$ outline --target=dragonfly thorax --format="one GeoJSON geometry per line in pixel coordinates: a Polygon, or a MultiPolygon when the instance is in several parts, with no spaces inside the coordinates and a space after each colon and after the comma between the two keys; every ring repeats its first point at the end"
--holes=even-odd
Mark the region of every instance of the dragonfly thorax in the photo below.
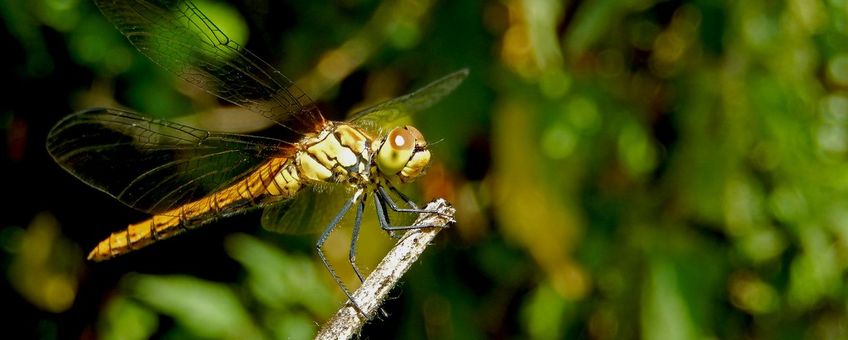
{"type": "Polygon", "coordinates": [[[351,125],[337,122],[330,122],[316,135],[308,136],[301,140],[299,150],[294,158],[300,176],[310,181],[345,183],[368,182],[368,177],[371,160],[370,138],[364,133],[351,125]]]}
{"type": "Polygon", "coordinates": [[[373,139],[353,125],[331,121],[319,134],[304,138],[300,143],[300,149],[295,158],[298,173],[306,180],[325,182],[348,183],[359,187],[371,185],[378,177],[392,182],[397,181],[404,183],[411,182],[424,173],[430,159],[430,155],[425,138],[417,129],[411,126],[397,127],[384,136],[373,139]]]}

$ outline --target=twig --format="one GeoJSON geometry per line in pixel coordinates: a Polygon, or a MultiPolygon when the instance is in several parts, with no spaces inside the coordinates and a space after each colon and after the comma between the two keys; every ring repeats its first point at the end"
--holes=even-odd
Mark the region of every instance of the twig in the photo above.
{"type": "Polygon", "coordinates": [[[366,317],[361,316],[348,302],[325,324],[316,336],[316,339],[348,339],[356,335],[366,322],[372,318],[390,291],[442,229],[452,222],[455,211],[444,199],[437,199],[428,204],[426,210],[438,211],[441,214],[423,214],[415,221],[414,225],[423,227],[432,226],[432,228],[413,229],[405,234],[377,266],[353,295],[366,317]]]}

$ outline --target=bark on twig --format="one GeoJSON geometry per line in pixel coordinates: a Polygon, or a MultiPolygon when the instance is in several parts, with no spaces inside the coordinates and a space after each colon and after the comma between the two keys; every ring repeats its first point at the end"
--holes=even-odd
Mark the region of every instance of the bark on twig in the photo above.
{"type": "Polygon", "coordinates": [[[450,223],[454,222],[453,218],[455,211],[444,199],[437,199],[428,204],[426,209],[440,212],[442,214],[423,214],[415,221],[414,226],[433,226],[429,228],[415,229],[404,234],[395,246],[384,258],[367,278],[361,286],[352,296],[367,317],[360,315],[348,301],[322,328],[317,334],[316,339],[348,339],[357,334],[367,321],[372,318],[391,290],[405,273],[419,257],[440,231],[450,223]]]}

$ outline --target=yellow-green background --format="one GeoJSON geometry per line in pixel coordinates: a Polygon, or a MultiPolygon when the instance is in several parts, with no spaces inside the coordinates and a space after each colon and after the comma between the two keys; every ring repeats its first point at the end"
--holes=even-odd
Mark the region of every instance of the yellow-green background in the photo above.
{"type": "MultiPolygon", "coordinates": [[[[331,118],[342,119],[348,110],[407,92],[453,70],[469,67],[471,75],[457,91],[439,105],[415,117],[417,126],[433,142],[434,163],[427,176],[408,188],[422,201],[444,196],[457,207],[457,224],[438,238],[384,306],[388,315],[365,326],[364,338],[476,338],[815,339],[848,337],[848,287],[845,283],[848,244],[848,0],[772,0],[398,1],[357,0],[280,2],[263,0],[228,1],[198,1],[198,5],[224,30],[301,85],[331,118]]],[[[0,220],[1,332],[29,338],[307,338],[344,300],[312,252],[316,235],[276,235],[260,229],[256,213],[226,220],[104,264],[84,262],[84,253],[110,232],[144,217],[63,172],[47,155],[43,144],[49,128],[65,115],[92,106],[123,106],[158,117],[202,116],[216,106],[216,101],[156,67],[129,44],[86,0],[4,0],[0,2],[0,79],[4,88],[0,100],[2,206],[0,220]]],[[[371,269],[392,242],[367,220],[360,245],[360,265],[371,269]]],[[[348,227],[327,243],[330,255],[348,284],[354,283],[346,266],[348,227]]]]}

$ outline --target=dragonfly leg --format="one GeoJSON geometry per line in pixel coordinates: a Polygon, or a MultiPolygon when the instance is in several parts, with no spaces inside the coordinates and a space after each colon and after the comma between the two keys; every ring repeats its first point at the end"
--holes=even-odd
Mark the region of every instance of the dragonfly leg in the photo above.
{"type": "Polygon", "coordinates": [[[324,231],[316,244],[316,249],[319,256],[325,267],[342,290],[358,313],[367,319],[367,317],[354,299],[351,294],[332,267],[325,255],[322,248],[328,237],[354,203],[361,198],[362,192],[361,190],[356,192],[352,198],[348,200],[324,231]]]}
{"type": "Polygon", "coordinates": [[[357,207],[355,220],[353,228],[349,253],[349,261],[352,267],[360,282],[365,282],[356,264],[356,251],[361,223],[367,197],[367,195],[363,195],[362,199],[358,203],[357,207]]]}
{"type": "MultiPolygon", "coordinates": [[[[408,206],[413,209],[418,209],[417,205],[407,196],[404,194],[394,186],[390,184],[389,189],[393,192],[400,197],[403,201],[407,203],[408,206]]],[[[384,195],[388,196],[388,193],[381,187],[382,191],[384,195]]]]}
{"type": "MultiPolygon", "coordinates": [[[[390,218],[388,214],[388,210],[386,207],[385,201],[382,199],[379,193],[375,191],[373,193],[374,197],[375,205],[377,209],[377,214],[379,218],[381,227],[381,229],[383,225],[390,225],[390,218]],[[385,220],[385,223],[381,222],[385,220]]],[[[397,235],[391,230],[387,230],[383,228],[391,238],[397,239],[401,237],[397,235]]]]}
{"type": "Polygon", "coordinates": [[[390,195],[383,186],[379,186],[377,190],[381,197],[389,206],[393,210],[397,212],[406,213],[430,213],[437,214],[443,216],[450,217],[436,210],[430,210],[417,208],[414,202],[393,186],[389,186],[392,191],[408,204],[412,208],[400,208],[392,199],[390,195]]]}
{"type": "MultiPolygon", "coordinates": [[[[356,256],[356,250],[358,242],[358,238],[360,229],[362,216],[364,212],[367,196],[364,195],[357,208],[355,223],[353,228],[351,242],[349,257],[350,263],[361,283],[365,281],[364,280],[355,262],[356,256]]],[[[388,317],[388,313],[382,308],[380,308],[379,311],[383,317],[388,317]]],[[[376,196],[375,199],[376,202],[376,196]]]]}
{"type": "MultiPolygon", "coordinates": [[[[427,225],[418,225],[396,226],[391,225],[388,216],[388,212],[384,206],[383,200],[388,200],[390,205],[394,203],[389,200],[389,199],[375,193],[375,206],[377,210],[377,216],[380,224],[380,228],[388,232],[399,231],[432,227],[427,225]]],[[[431,213],[431,211],[427,210],[405,211],[401,211],[397,210],[395,211],[404,212],[431,213]]]]}

